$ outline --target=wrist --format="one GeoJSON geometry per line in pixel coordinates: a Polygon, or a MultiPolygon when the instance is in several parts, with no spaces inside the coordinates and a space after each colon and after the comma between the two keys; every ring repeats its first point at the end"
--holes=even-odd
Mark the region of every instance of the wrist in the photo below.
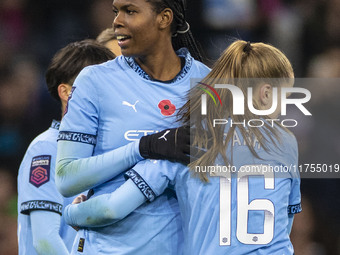
{"type": "Polygon", "coordinates": [[[149,143],[149,139],[147,137],[143,136],[138,142],[138,152],[140,156],[144,159],[146,159],[150,157],[148,147],[149,149],[150,144],[149,143]]]}

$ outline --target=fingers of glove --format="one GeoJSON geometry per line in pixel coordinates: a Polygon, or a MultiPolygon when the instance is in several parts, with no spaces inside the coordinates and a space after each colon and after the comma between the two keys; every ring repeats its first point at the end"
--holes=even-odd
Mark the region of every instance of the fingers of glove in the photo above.
{"type": "Polygon", "coordinates": [[[179,148],[177,148],[178,150],[179,151],[185,154],[190,154],[191,150],[190,151],[191,147],[190,144],[185,144],[179,148]]]}
{"type": "Polygon", "coordinates": [[[190,142],[190,128],[186,126],[182,126],[177,129],[177,138],[176,136],[178,143],[185,143],[189,144],[190,142]]]}

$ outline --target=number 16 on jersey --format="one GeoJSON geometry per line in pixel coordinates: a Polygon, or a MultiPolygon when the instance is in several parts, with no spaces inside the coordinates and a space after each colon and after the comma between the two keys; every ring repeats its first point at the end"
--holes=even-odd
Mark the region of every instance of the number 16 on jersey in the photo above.
{"type": "MultiPolygon", "coordinates": [[[[237,211],[236,236],[239,241],[244,244],[251,244],[264,245],[269,243],[272,241],[274,234],[274,203],[268,199],[254,199],[249,204],[249,176],[256,176],[259,178],[263,177],[264,179],[264,189],[274,189],[275,182],[274,177],[274,172],[270,170],[268,165],[247,165],[240,168],[237,174],[237,211]],[[263,233],[248,233],[248,223],[249,211],[263,211],[264,213],[263,233]],[[247,171],[247,169],[256,169],[256,171],[247,171]]],[[[223,177],[220,177],[220,245],[222,246],[231,245],[231,203],[232,199],[231,188],[231,182],[232,178],[230,173],[223,173],[223,177]]],[[[260,189],[263,187],[257,187],[260,189]]]]}

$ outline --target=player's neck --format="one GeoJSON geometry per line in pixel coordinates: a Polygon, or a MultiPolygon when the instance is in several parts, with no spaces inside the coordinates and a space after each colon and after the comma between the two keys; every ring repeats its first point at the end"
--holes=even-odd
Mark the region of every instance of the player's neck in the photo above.
{"type": "Polygon", "coordinates": [[[171,80],[176,77],[176,76],[181,70],[181,63],[180,59],[176,54],[172,48],[168,47],[168,50],[156,52],[155,54],[150,55],[136,58],[137,62],[140,66],[148,75],[154,79],[162,81],[166,81],[171,80]]]}
{"type": "Polygon", "coordinates": [[[67,101],[61,100],[61,120],[63,117],[66,109],[67,103],[67,101]]]}

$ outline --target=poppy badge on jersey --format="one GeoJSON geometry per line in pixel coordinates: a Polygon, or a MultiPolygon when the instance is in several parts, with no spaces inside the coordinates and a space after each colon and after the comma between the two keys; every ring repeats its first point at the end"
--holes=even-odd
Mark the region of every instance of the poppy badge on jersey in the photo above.
{"type": "Polygon", "coordinates": [[[159,102],[158,107],[161,111],[161,114],[165,116],[170,116],[174,114],[176,110],[176,106],[173,104],[172,104],[170,100],[163,100],[159,102]]]}

